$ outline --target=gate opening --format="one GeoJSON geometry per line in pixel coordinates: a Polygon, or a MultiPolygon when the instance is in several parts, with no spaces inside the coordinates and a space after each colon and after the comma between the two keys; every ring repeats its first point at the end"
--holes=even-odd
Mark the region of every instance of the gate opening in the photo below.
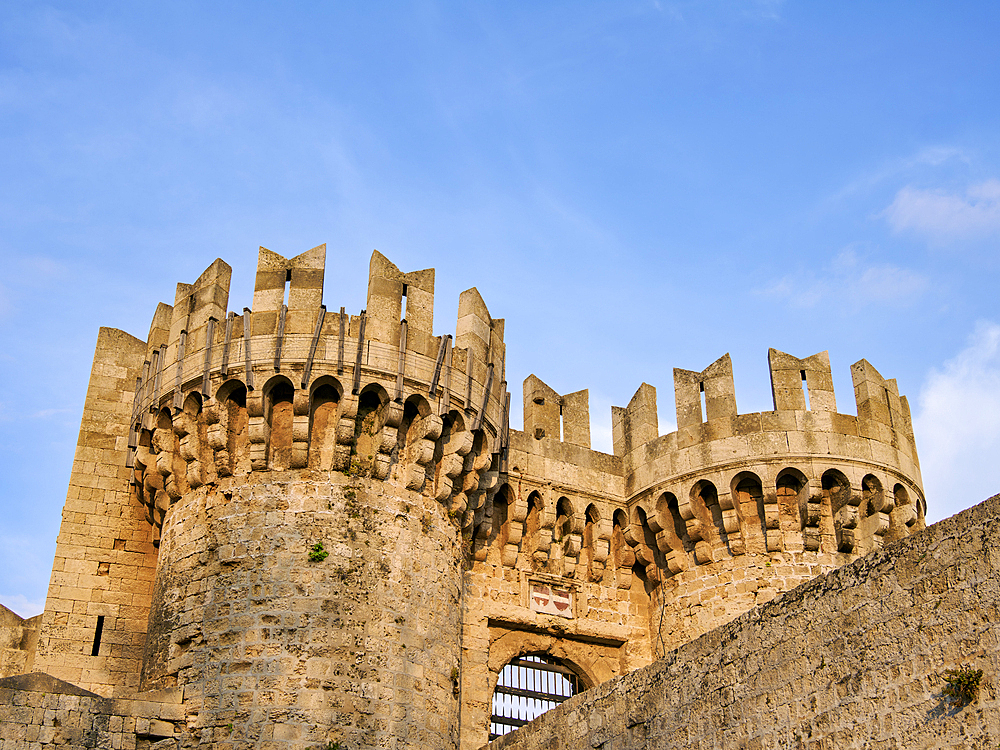
{"type": "Polygon", "coordinates": [[[492,699],[492,713],[490,721],[490,741],[517,729],[576,694],[586,689],[577,674],[554,658],[541,655],[526,655],[512,660],[502,669],[492,699]]]}

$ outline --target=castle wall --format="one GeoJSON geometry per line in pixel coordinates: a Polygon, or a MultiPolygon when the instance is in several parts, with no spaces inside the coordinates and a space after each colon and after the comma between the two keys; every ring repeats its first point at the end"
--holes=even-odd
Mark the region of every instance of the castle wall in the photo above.
{"type": "Polygon", "coordinates": [[[129,484],[130,471],[126,466],[129,430],[136,380],[141,372],[147,344],[118,330],[100,329],[67,496],[62,517],[46,604],[33,668],[106,696],[120,695],[138,688],[147,618],[156,559],[151,530],[141,506],[136,502],[129,484]]]}
{"type": "Polygon", "coordinates": [[[1000,671],[1000,539],[1000,500],[999,496],[802,586],[678,648],[650,666],[587,691],[489,746],[498,750],[526,750],[589,747],[619,750],[712,747],[720,750],[783,747],[857,749],[875,747],[936,748],[992,748],[1000,734],[998,682],[1000,671]],[[960,708],[944,695],[943,671],[966,666],[984,670],[978,701],[960,708]]]}
{"type": "Polygon", "coordinates": [[[177,747],[173,739],[184,731],[184,717],[180,690],[152,691],[118,699],[105,698],[45,674],[33,673],[0,680],[0,750],[16,750],[54,746],[69,750],[91,750],[95,748],[113,748],[117,750],[148,750],[154,743],[166,741],[172,750],[177,747]]]}
{"type": "MultiPolygon", "coordinates": [[[[502,669],[511,659],[526,654],[548,654],[571,666],[586,685],[595,685],[651,661],[647,632],[649,596],[640,583],[635,583],[631,567],[617,568],[609,558],[612,515],[623,508],[620,459],[533,432],[511,431],[507,480],[488,501],[473,544],[473,562],[465,578],[466,596],[463,625],[462,716],[462,748],[478,748],[488,740],[492,694],[502,669]]],[[[553,431],[558,435],[558,409],[553,415],[540,416],[554,421],[553,431]]],[[[533,395],[542,392],[531,384],[533,395]]]]}
{"type": "Polygon", "coordinates": [[[0,604],[0,678],[21,674],[31,671],[37,646],[38,631],[42,616],[38,615],[34,617],[25,619],[0,604]]]}
{"type": "MultiPolygon", "coordinates": [[[[178,284],[173,305],[158,305],[145,342],[109,328],[101,332],[34,666],[109,699],[151,690],[176,691],[184,719],[166,735],[219,747],[313,748],[334,741],[346,747],[482,746],[488,736],[492,694],[503,666],[518,655],[549,655],[591,688],[626,674],[810,579],[922,528],[924,505],[908,407],[894,385],[863,360],[851,368],[859,417],[837,414],[827,354],[800,359],[772,350],[769,355],[776,411],[739,415],[728,355],[699,372],[674,370],[679,430],[659,436],[655,389],[644,383],[626,408],[613,407],[614,456],[590,450],[588,391],[560,395],[533,375],[524,382],[524,431],[510,431],[503,320],[493,318],[476,288],[461,294],[454,335],[433,336],[434,269],[403,273],[376,251],[371,258],[367,309],[355,316],[323,306],[324,245],[289,259],[261,247],[252,309],[227,313],[231,268],[218,259],[192,284],[178,284]]],[[[111,739],[127,748],[151,741],[137,717],[132,738],[111,739]]],[[[21,640],[14,657],[27,670],[32,648],[21,640]]]]}
{"type": "Polygon", "coordinates": [[[492,692],[501,669],[513,657],[535,653],[556,657],[590,686],[637,668],[797,586],[923,527],[922,493],[907,420],[889,413],[891,385],[863,361],[853,371],[864,387],[858,403],[864,419],[837,414],[826,353],[803,360],[772,350],[770,358],[778,411],[767,414],[738,415],[728,355],[701,372],[675,371],[679,431],[658,437],[655,389],[643,383],[627,408],[613,409],[615,457],[589,450],[589,441],[567,431],[567,417],[581,421],[569,404],[586,405],[586,391],[563,397],[532,374],[524,383],[525,430],[510,432],[506,481],[487,503],[476,533],[464,630],[467,645],[463,665],[463,744],[472,748],[486,736],[492,692]],[[868,452],[831,450],[831,434],[838,431],[865,446],[868,452]],[[559,618],[538,605],[534,592],[562,597],[566,609],[559,618]],[[873,452],[873,444],[885,448],[884,455],[873,452]]]}
{"type": "Polygon", "coordinates": [[[629,513],[623,532],[653,587],[649,630],[659,655],[800,584],[923,527],[924,503],[907,402],[898,395],[894,381],[884,379],[864,359],[851,368],[859,417],[837,413],[827,353],[799,359],[773,349],[768,352],[776,411],[739,415],[728,354],[700,372],[674,370],[678,431],[658,436],[655,388],[643,383],[628,406],[613,408],[614,452],[620,457],[629,513]]]}

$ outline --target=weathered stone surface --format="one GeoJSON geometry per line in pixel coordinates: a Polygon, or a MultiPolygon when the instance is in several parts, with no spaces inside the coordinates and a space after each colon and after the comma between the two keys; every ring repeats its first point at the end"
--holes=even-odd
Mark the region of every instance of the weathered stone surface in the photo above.
{"type": "Polygon", "coordinates": [[[655,663],[586,692],[490,745],[498,750],[554,750],[558,748],[705,748],[795,747],[853,749],[876,747],[925,748],[993,748],[1000,733],[997,686],[1000,673],[1000,560],[992,551],[1000,548],[1000,500],[1000,496],[795,589],[678,648],[655,663]],[[943,671],[964,666],[984,670],[978,699],[963,707],[945,696],[943,671]]]}
{"type": "MultiPolygon", "coordinates": [[[[119,747],[315,748],[339,741],[344,748],[481,747],[488,739],[491,700],[501,671],[512,659],[529,654],[551,657],[590,688],[637,670],[811,579],[870,554],[879,555],[923,527],[925,506],[906,399],[865,360],[852,369],[859,417],[837,414],[827,353],[802,359],[770,351],[776,411],[739,415],[728,354],[701,371],[674,370],[679,430],[659,435],[656,388],[643,383],[628,406],[612,410],[614,456],[591,450],[588,391],[560,394],[533,375],[524,383],[524,430],[510,430],[503,319],[493,317],[476,288],[461,293],[454,335],[433,336],[434,270],[402,272],[377,251],[371,258],[367,309],[356,316],[322,307],[326,247],[322,245],[290,259],[261,247],[252,310],[227,313],[230,267],[218,259],[192,284],[178,284],[174,304],[157,306],[146,342],[112,329],[101,329],[42,622],[0,611],[0,675],[40,670],[80,692],[63,697],[74,728],[32,708],[38,685],[0,689],[0,714],[14,743],[55,741],[119,747]]],[[[709,745],[717,717],[689,736],[709,745]]]]}
{"type": "Polygon", "coordinates": [[[38,632],[41,616],[25,619],[0,604],[0,678],[12,675],[18,675],[31,671],[33,659],[37,646],[38,632]]]}

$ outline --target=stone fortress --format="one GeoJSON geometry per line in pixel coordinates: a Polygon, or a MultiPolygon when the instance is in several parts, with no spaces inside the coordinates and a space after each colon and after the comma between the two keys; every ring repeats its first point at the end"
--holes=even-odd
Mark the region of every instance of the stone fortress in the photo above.
{"type": "MultiPolygon", "coordinates": [[[[614,455],[591,450],[587,390],[560,396],[534,375],[523,383],[524,430],[510,430],[503,319],[493,318],[476,288],[461,293],[455,334],[433,334],[434,269],[403,273],[377,251],[372,255],[366,309],[357,316],[323,306],[325,245],[288,259],[261,247],[252,310],[228,312],[230,267],[218,259],[192,284],[178,284],[174,305],[158,305],[146,340],[101,328],[44,613],[28,621],[6,610],[0,620],[0,750],[46,746],[136,748],[481,748],[490,738],[492,696],[505,665],[533,656],[586,691],[539,722],[573,721],[542,737],[532,726],[497,742],[510,747],[654,747],[647,728],[674,726],[655,711],[687,700],[668,693],[644,720],[630,725],[627,686],[678,669],[725,683],[697,701],[713,715],[676,747],[851,747],[820,721],[824,706],[787,710],[775,699],[827,665],[789,661],[786,687],[759,688],[761,727],[743,727],[722,743],[733,701],[753,676],[782,670],[759,659],[755,670],[735,657],[708,670],[706,658],[738,648],[718,635],[739,628],[745,655],[767,639],[758,629],[803,617],[828,635],[836,618],[853,616],[842,598],[871,562],[917,557],[926,508],[907,400],[864,359],[851,368],[857,416],[838,413],[826,352],[802,359],[770,350],[774,411],[739,414],[728,354],[701,371],[674,370],[677,431],[659,435],[655,389],[643,383],[627,406],[612,408],[614,455]],[[752,738],[786,724],[799,733],[805,721],[821,744],[769,744],[752,738]],[[823,575],[824,594],[804,614],[789,591],[823,575]],[[588,695],[603,701],[617,689],[623,702],[586,713],[588,695]],[[572,730],[579,742],[545,744],[572,730]],[[597,742],[619,720],[620,733],[597,742]]],[[[828,637],[829,659],[845,648],[863,657],[869,624],[853,614],[857,642],[828,637]]],[[[972,624],[981,650],[995,643],[996,604],[972,624]]],[[[969,611],[977,587],[959,586],[967,593],[934,612],[969,611]]],[[[959,561],[953,583],[996,574],[959,561]]],[[[958,659],[942,651],[923,668],[928,674],[958,659]]],[[[897,650],[890,661],[897,678],[904,657],[897,650]]]]}

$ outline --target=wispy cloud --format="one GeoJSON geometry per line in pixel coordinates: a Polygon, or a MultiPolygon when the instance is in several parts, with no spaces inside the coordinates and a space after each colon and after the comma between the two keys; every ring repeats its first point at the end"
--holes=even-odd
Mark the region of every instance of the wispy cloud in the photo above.
{"type": "Polygon", "coordinates": [[[954,164],[969,164],[970,156],[962,149],[947,145],[925,146],[913,153],[885,161],[862,173],[839,190],[828,197],[820,206],[829,208],[858,195],[863,195],[891,181],[897,184],[927,170],[954,164]]]}
{"type": "Polygon", "coordinates": [[[832,299],[847,300],[856,308],[872,305],[887,304],[906,305],[913,304],[930,285],[927,277],[916,271],[889,264],[867,264],[851,246],[842,251],[828,264],[819,271],[803,271],[783,276],[766,287],[756,290],[758,294],[778,298],[795,307],[812,307],[832,299]]]}
{"type": "Polygon", "coordinates": [[[914,423],[928,504],[928,515],[931,521],[946,517],[1000,492],[1000,392],[1000,325],[993,322],[979,322],[965,348],[940,368],[931,370],[920,392],[914,423]]]}
{"type": "Polygon", "coordinates": [[[42,613],[44,610],[45,599],[29,599],[21,594],[0,594],[0,604],[11,610],[21,617],[26,619],[42,613]]]}
{"type": "Polygon", "coordinates": [[[30,414],[29,418],[43,420],[55,416],[66,414],[71,414],[75,412],[75,410],[67,408],[51,408],[38,411],[30,414]]]}
{"type": "Polygon", "coordinates": [[[949,244],[955,241],[977,239],[1000,234],[1000,180],[992,179],[970,186],[962,193],[923,189],[907,186],[898,191],[893,202],[881,214],[888,222],[893,231],[898,233],[911,232],[924,237],[935,244],[949,244]]]}

